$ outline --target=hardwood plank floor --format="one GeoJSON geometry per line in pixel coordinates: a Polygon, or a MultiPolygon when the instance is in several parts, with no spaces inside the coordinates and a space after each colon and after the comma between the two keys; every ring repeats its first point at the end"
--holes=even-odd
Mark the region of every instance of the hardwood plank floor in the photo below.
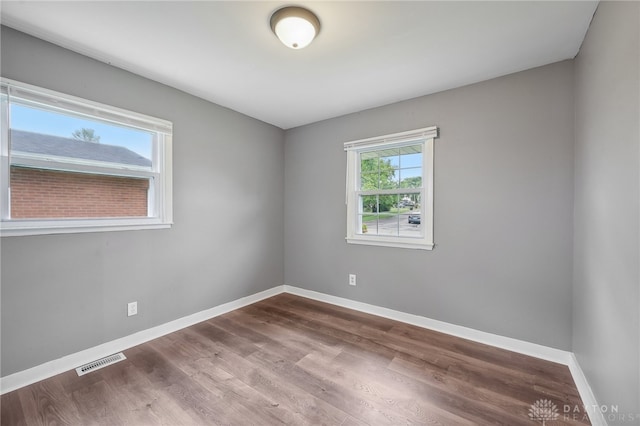
{"type": "Polygon", "coordinates": [[[41,425],[59,424],[82,425],[374,425],[426,424],[434,425],[534,425],[529,410],[538,400],[549,400],[557,407],[558,417],[548,424],[589,424],[588,417],[573,408],[583,406],[567,366],[534,358],[390,320],[288,294],[282,294],[124,351],[126,360],[80,377],[71,371],[4,395],[0,399],[0,421],[2,425],[41,425]],[[564,406],[571,408],[571,419],[564,415],[564,406]]]}

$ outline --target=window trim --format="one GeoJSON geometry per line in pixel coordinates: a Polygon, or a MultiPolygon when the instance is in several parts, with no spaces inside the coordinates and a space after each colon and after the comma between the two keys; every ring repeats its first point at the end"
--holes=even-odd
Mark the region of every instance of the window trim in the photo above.
{"type": "Polygon", "coordinates": [[[169,121],[84,99],[2,77],[0,83],[2,94],[8,96],[8,102],[1,102],[0,119],[1,128],[0,141],[0,237],[15,236],[153,229],[168,229],[173,223],[172,192],[172,142],[173,124],[169,121]],[[152,146],[152,169],[140,167],[70,159],[44,159],[18,153],[13,157],[20,160],[12,165],[43,169],[127,177],[148,177],[153,179],[148,196],[148,212],[154,216],[119,218],[115,217],[80,219],[55,218],[51,219],[10,219],[10,170],[11,166],[9,114],[9,105],[12,96],[19,97],[22,103],[35,105],[59,112],[71,112],[76,115],[104,122],[131,127],[150,132],[154,134],[152,146]]]}
{"type": "MultiPolygon", "coordinates": [[[[434,139],[438,137],[438,126],[433,126],[424,128],[343,143],[347,156],[346,193],[345,201],[347,208],[347,243],[356,244],[402,248],[432,250],[434,246],[433,237],[433,200],[434,164],[434,139]],[[421,214],[421,227],[423,234],[421,238],[364,234],[358,232],[358,196],[368,191],[359,190],[360,173],[359,154],[363,152],[374,151],[389,147],[398,147],[419,143],[423,146],[422,181],[422,187],[420,192],[422,201],[421,214]]],[[[407,193],[407,187],[387,191],[394,193],[407,193]]],[[[386,190],[378,190],[375,194],[380,194],[386,190]]]]}

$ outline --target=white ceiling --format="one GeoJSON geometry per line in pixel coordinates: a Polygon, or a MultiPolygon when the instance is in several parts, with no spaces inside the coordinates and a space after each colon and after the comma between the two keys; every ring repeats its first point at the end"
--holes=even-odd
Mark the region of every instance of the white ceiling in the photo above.
{"type": "Polygon", "coordinates": [[[269,18],[276,9],[292,3],[267,1],[251,2],[240,1],[218,2],[119,1],[99,2],[83,1],[61,2],[7,1],[1,2],[1,20],[3,24],[124,69],[166,84],[285,129],[472,83],[574,57],[578,51],[598,2],[569,1],[439,2],[369,2],[296,2],[316,12],[322,24],[321,33],[310,46],[301,50],[292,50],[281,44],[269,29],[269,18]]]}

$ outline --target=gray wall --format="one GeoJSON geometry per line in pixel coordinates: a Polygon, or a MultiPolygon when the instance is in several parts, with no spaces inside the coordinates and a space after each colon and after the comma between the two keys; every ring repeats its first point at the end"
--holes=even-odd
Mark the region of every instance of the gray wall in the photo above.
{"type": "Polygon", "coordinates": [[[174,123],[173,167],[174,171],[174,227],[169,230],[138,231],[1,238],[1,316],[2,376],[251,294],[283,284],[283,137],[282,130],[176,90],[3,27],[1,50],[2,76],[169,120],[174,123]],[[126,318],[126,303],[135,300],[139,302],[139,315],[126,318]]]}
{"type": "Polygon", "coordinates": [[[615,415],[610,424],[640,424],[640,330],[639,321],[640,301],[639,242],[640,198],[639,151],[640,94],[639,41],[640,3],[601,2],[575,63],[575,237],[573,349],[599,403],[607,405],[619,405],[620,414],[634,413],[638,416],[633,423],[615,415]]]}
{"type": "Polygon", "coordinates": [[[573,64],[570,60],[484,82],[286,131],[285,140],[285,283],[292,285],[562,349],[571,350],[572,215],[573,211],[573,64]],[[427,251],[352,245],[346,244],[345,170],[346,158],[342,142],[422,127],[438,124],[442,136],[435,142],[435,250],[427,251]],[[358,286],[347,286],[347,273],[357,273],[358,286]]]}

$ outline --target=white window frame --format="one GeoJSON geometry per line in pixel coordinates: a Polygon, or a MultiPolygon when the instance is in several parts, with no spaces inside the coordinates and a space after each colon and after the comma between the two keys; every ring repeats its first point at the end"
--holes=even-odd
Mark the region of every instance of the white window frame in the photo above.
{"type": "MultiPolygon", "coordinates": [[[[434,246],[433,237],[433,210],[434,152],[434,139],[438,137],[438,126],[434,126],[425,128],[343,143],[347,156],[347,187],[346,194],[347,216],[347,231],[346,242],[353,244],[357,244],[427,250],[432,250],[434,246]],[[421,237],[385,236],[362,233],[362,229],[359,223],[360,211],[359,195],[368,195],[369,191],[360,190],[360,153],[380,150],[393,147],[398,147],[422,144],[423,155],[422,172],[422,186],[420,193],[422,202],[421,211],[421,228],[423,233],[421,237]]],[[[387,194],[402,194],[407,192],[407,188],[399,188],[390,190],[380,190],[375,192],[387,194]]]]}
{"type": "Polygon", "coordinates": [[[173,126],[171,122],[157,118],[61,93],[9,79],[0,78],[0,95],[9,97],[7,102],[1,102],[0,117],[0,237],[13,236],[112,231],[170,228],[173,222],[172,207],[172,134],[173,126]],[[12,161],[12,155],[10,147],[9,106],[12,97],[19,99],[21,104],[32,104],[54,111],[65,112],[95,120],[138,129],[150,132],[154,135],[152,147],[152,168],[48,156],[46,159],[24,153],[13,154],[13,164],[33,168],[125,177],[150,178],[150,186],[148,196],[148,217],[69,219],[62,218],[44,219],[12,219],[10,201],[10,169],[12,161]]]}

